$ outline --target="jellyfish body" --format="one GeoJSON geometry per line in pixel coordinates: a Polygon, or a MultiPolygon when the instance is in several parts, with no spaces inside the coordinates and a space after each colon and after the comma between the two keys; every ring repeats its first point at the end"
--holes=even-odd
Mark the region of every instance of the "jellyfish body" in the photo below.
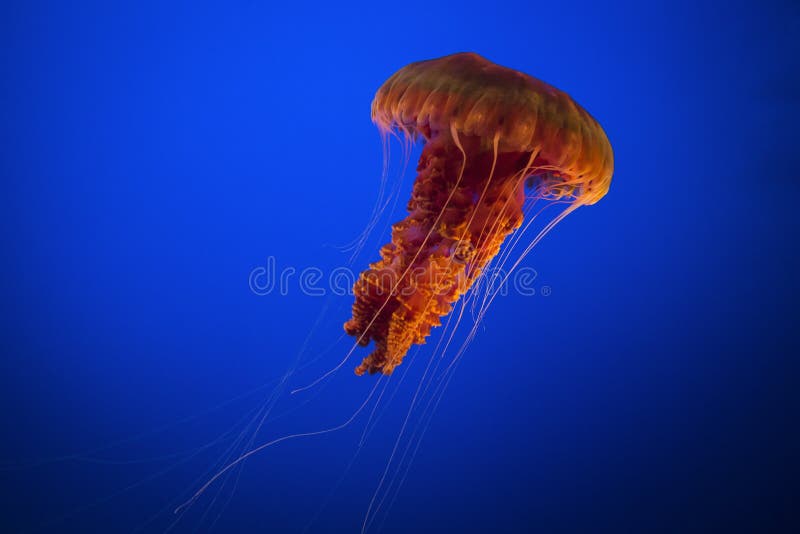
{"type": "Polygon", "coordinates": [[[424,142],[406,218],[393,226],[392,241],[381,248],[380,260],[370,265],[355,282],[352,315],[343,328],[363,346],[375,341],[374,351],[356,368],[356,373],[391,373],[414,344],[424,343],[432,328],[439,325],[458,299],[467,292],[499,251],[504,240],[522,224],[526,187],[533,187],[537,196],[568,202],[574,207],[595,203],[607,193],[613,171],[613,155],[609,141],[599,124],[566,94],[528,75],[494,64],[474,53],[462,53],[410,64],[393,75],[379,89],[372,104],[372,118],[384,136],[393,131],[424,142]]]}

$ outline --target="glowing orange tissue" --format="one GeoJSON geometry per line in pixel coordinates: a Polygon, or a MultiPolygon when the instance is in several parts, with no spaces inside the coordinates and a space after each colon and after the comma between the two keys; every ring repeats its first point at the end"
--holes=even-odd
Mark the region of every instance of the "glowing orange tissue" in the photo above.
{"type": "Polygon", "coordinates": [[[424,142],[406,218],[393,225],[392,241],[381,248],[380,259],[361,274],[354,287],[355,301],[344,330],[364,346],[374,341],[374,349],[356,369],[356,373],[393,373],[412,345],[424,343],[430,332],[451,310],[455,302],[470,289],[505,241],[523,222],[523,202],[532,196],[568,203],[567,211],[596,202],[607,193],[613,172],[613,152],[602,127],[567,94],[525,74],[495,64],[474,53],[460,53],[432,60],[413,63],[399,70],[380,87],[372,103],[372,119],[384,135],[393,132],[424,142]]]}

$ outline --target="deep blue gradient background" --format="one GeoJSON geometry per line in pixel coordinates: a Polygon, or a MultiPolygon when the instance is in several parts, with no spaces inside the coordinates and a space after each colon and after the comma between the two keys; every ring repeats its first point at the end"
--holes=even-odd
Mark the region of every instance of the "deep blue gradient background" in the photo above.
{"type": "MultiPolygon", "coordinates": [[[[614,4],[587,2],[556,3],[373,2],[358,6],[219,2],[35,3],[4,4],[0,12],[0,362],[2,532],[163,532],[173,519],[170,508],[204,479],[229,442],[214,440],[269,398],[270,386],[211,411],[225,401],[283,375],[327,304],[302,360],[311,364],[288,379],[288,388],[304,385],[340,360],[348,346],[338,341],[351,298],[318,299],[301,294],[256,296],[247,288],[249,272],[273,255],[280,266],[334,268],[348,258],[335,248],[360,233],[376,200],[381,168],[381,142],[368,117],[373,92],[395,70],[412,61],[468,49],[543,79],[571,94],[602,123],[615,149],[616,173],[608,198],[567,218],[526,261],[553,290],[550,297],[510,295],[495,302],[447,391],[383,529],[388,532],[603,532],[778,531],[797,515],[797,233],[800,16],[796,4],[678,2],[614,4]]],[[[235,490],[206,495],[171,531],[300,531],[331,494],[310,532],[357,531],[389,453],[417,375],[413,369],[340,485],[335,486],[355,452],[366,418],[339,433],[281,444],[247,461],[235,490]]],[[[282,395],[274,411],[289,414],[261,429],[256,444],[288,432],[320,429],[345,421],[375,382],[351,375],[355,359],[322,388],[299,396],[282,395]]],[[[355,265],[359,270],[375,257],[387,233],[375,236],[355,265]]]]}

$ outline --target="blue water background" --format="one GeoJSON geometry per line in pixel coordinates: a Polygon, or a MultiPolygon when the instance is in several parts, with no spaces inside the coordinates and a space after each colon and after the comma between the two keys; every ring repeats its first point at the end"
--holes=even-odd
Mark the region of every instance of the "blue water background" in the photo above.
{"type": "MultiPolygon", "coordinates": [[[[799,46],[800,17],[796,4],[767,2],[403,2],[305,4],[301,2],[19,2],[0,7],[0,396],[3,532],[164,532],[175,518],[170,510],[202,483],[258,409],[298,358],[304,365],[277,390],[272,416],[252,442],[339,425],[355,411],[376,381],[350,372],[363,350],[323,387],[288,395],[339,362],[349,346],[339,338],[352,298],[307,296],[291,285],[287,294],[254,295],[247,276],[273,256],[278,267],[334,269],[350,257],[336,249],[363,231],[381,186],[382,144],[368,113],[374,91],[391,73],[409,62],[467,50],[540,78],[568,92],[602,123],[615,149],[616,171],[608,198],[565,219],[524,262],[537,271],[537,295],[498,297],[448,386],[393,505],[372,527],[388,532],[685,532],[776,530],[796,514],[797,314],[799,46]]],[[[171,532],[323,532],[358,532],[429,354],[421,349],[396,395],[359,449],[368,411],[339,433],[282,443],[247,460],[237,480],[206,493],[171,532]]],[[[404,179],[396,211],[387,213],[353,266],[357,271],[373,260],[388,234],[383,223],[401,217],[413,172],[404,179]]]]}

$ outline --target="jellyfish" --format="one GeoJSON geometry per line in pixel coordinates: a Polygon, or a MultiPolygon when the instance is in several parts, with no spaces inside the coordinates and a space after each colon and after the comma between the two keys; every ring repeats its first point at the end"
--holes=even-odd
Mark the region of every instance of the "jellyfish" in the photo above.
{"type": "Polygon", "coordinates": [[[435,59],[412,63],[397,71],[379,88],[372,103],[372,119],[384,137],[390,134],[424,143],[405,219],[393,225],[391,242],[380,248],[380,259],[363,271],[354,285],[352,316],[343,327],[362,347],[374,342],[374,350],[356,367],[356,374],[392,373],[413,345],[423,344],[431,332],[452,309],[461,296],[467,293],[499,251],[505,239],[523,224],[526,197],[544,198],[568,205],[558,220],[582,205],[593,205],[607,193],[613,172],[613,152],[607,136],[597,121],[567,94],[531,76],[493,63],[474,53],[459,53],[435,59]]]}

